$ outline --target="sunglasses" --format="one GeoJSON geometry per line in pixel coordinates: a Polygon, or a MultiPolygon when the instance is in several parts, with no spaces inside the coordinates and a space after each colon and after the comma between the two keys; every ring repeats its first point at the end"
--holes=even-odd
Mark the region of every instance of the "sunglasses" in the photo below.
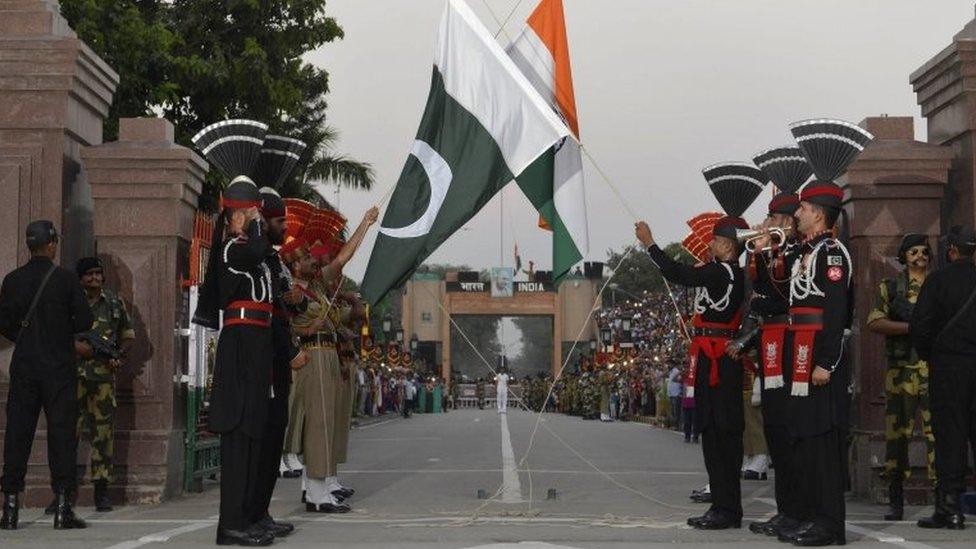
{"type": "Polygon", "coordinates": [[[923,255],[927,257],[931,255],[931,251],[927,248],[915,248],[917,249],[912,249],[907,252],[907,255],[913,257],[920,255],[923,255]]]}

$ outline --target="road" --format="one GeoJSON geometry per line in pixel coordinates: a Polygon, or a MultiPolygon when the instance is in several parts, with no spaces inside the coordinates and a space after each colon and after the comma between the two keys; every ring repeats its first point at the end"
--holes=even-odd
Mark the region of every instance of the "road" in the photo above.
{"type": "MultiPolygon", "coordinates": [[[[719,544],[743,547],[781,547],[779,542],[751,534],[746,528],[717,532],[695,531],[684,525],[686,517],[702,513],[705,507],[688,501],[688,492],[706,482],[699,445],[685,444],[678,434],[637,423],[604,423],[551,414],[541,416],[514,410],[504,416],[488,410],[464,410],[438,415],[415,415],[409,419],[391,418],[353,430],[349,460],[339,478],[356,489],[352,513],[344,515],[315,515],[304,512],[298,480],[280,480],[272,506],[273,515],[297,523],[295,535],[275,542],[280,547],[499,549],[630,548],[680,544],[693,548],[719,544]],[[489,498],[479,500],[479,489],[489,498]]],[[[160,505],[121,507],[110,513],[97,513],[86,507],[78,512],[92,524],[88,530],[56,532],[38,508],[22,511],[23,530],[0,533],[1,547],[120,548],[213,547],[218,496],[215,482],[201,494],[190,494],[160,505]]],[[[972,546],[973,532],[921,531],[910,521],[894,524],[881,522],[882,507],[852,500],[848,508],[848,542],[859,547],[912,548],[972,546]]],[[[772,479],[742,483],[746,521],[772,515],[772,479]]],[[[908,507],[906,517],[922,516],[929,509],[908,507]]]]}

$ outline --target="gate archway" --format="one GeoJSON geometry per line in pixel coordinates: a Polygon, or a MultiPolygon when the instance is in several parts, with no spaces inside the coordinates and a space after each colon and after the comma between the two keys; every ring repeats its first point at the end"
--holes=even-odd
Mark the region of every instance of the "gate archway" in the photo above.
{"type": "MultiPolygon", "coordinates": [[[[552,355],[550,359],[550,371],[555,375],[561,367],[578,335],[580,343],[576,347],[576,352],[588,352],[588,341],[597,337],[598,330],[596,318],[589,316],[598,294],[600,280],[569,276],[557,285],[550,282],[515,282],[512,297],[492,297],[488,282],[459,282],[457,271],[448,271],[444,276],[429,274],[416,274],[405,286],[401,319],[401,324],[406,341],[415,337],[419,342],[434,345],[438,370],[444,380],[451,380],[451,315],[515,317],[531,316],[552,318],[552,355]]],[[[463,341],[455,341],[453,345],[468,345],[463,341]]],[[[603,303],[596,301],[595,306],[599,308],[603,303]]]]}

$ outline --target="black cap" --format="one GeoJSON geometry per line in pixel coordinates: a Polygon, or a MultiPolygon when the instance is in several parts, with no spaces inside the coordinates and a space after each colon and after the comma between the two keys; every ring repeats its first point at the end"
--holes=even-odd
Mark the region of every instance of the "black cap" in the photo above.
{"type": "Polygon", "coordinates": [[[47,220],[37,220],[29,223],[26,229],[26,242],[28,247],[32,249],[58,241],[58,235],[53,223],[47,220]]]}
{"type": "Polygon", "coordinates": [[[915,233],[908,233],[903,237],[898,250],[898,259],[902,264],[906,264],[906,253],[912,248],[918,246],[924,246],[929,249],[928,239],[926,235],[915,233]]]}
{"type": "Polygon", "coordinates": [[[95,257],[85,257],[78,260],[76,264],[76,272],[80,279],[83,276],[89,271],[93,269],[102,269],[103,266],[99,258],[95,257]]]}
{"type": "Polygon", "coordinates": [[[956,225],[951,228],[949,232],[944,238],[945,245],[954,245],[962,252],[970,256],[976,248],[976,235],[971,227],[956,225]]]}

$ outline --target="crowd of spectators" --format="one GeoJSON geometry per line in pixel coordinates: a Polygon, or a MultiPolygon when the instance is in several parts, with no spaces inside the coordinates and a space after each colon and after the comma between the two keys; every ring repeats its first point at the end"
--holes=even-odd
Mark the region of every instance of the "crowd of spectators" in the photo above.
{"type": "MultiPolygon", "coordinates": [[[[653,418],[676,429],[682,426],[681,416],[690,417],[690,412],[681,412],[694,404],[681,398],[681,384],[687,362],[687,345],[678,311],[685,316],[690,298],[683,289],[676,288],[672,298],[665,292],[645,292],[640,295],[629,294],[630,299],[614,299],[598,313],[597,320],[601,335],[594,353],[585,351],[568,367],[554,388],[554,408],[559,412],[581,416],[588,419],[614,420],[619,419],[653,418]],[[604,340],[609,329],[611,345],[606,347],[604,340]]],[[[613,292],[612,297],[620,297],[620,292],[613,292]]],[[[695,435],[689,432],[689,439],[695,435]]]]}

